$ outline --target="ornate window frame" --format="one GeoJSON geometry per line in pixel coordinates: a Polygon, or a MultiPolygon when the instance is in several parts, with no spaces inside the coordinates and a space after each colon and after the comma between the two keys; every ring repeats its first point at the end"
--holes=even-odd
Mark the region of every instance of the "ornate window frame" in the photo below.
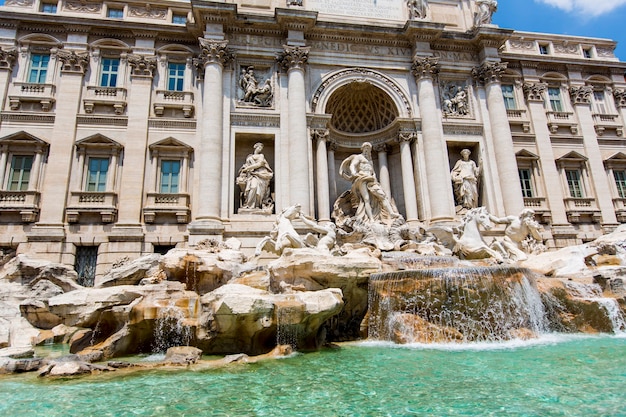
{"type": "Polygon", "coordinates": [[[154,92],[153,108],[154,116],[159,117],[166,116],[169,109],[171,116],[177,118],[179,114],[186,118],[191,118],[194,113],[194,101],[193,82],[194,78],[193,69],[193,61],[194,51],[185,46],[174,44],[169,44],[161,48],[157,51],[158,71],[158,75],[154,92]],[[169,78],[169,63],[177,63],[185,65],[183,84],[182,90],[171,90],[168,88],[169,78]]]}

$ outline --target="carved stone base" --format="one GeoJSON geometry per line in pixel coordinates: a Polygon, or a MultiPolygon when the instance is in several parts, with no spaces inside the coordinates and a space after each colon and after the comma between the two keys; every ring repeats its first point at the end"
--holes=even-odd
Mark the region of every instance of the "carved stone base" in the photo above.
{"type": "Polygon", "coordinates": [[[257,208],[252,208],[254,209],[246,208],[239,208],[237,213],[239,214],[246,215],[265,215],[265,216],[274,214],[273,213],[273,209],[271,208],[263,208],[265,209],[257,208]]]}

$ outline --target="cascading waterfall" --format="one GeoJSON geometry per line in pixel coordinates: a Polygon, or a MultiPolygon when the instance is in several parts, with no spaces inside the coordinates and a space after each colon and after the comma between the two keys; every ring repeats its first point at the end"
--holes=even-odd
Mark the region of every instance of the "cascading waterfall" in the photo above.
{"type": "Polygon", "coordinates": [[[168,305],[158,309],[158,313],[155,321],[154,334],[152,349],[153,353],[164,352],[170,347],[177,346],[188,346],[192,337],[192,328],[185,324],[185,314],[181,309],[173,305],[168,305]]]}
{"type": "Polygon", "coordinates": [[[530,271],[522,268],[502,267],[457,267],[402,271],[371,275],[369,289],[369,338],[403,343],[422,342],[452,342],[498,341],[528,336],[545,331],[547,326],[541,297],[533,284],[534,280],[530,271]]]}
{"type": "Polygon", "coordinates": [[[606,313],[607,317],[611,322],[614,333],[626,332],[626,320],[622,312],[616,299],[603,296],[601,287],[597,284],[593,283],[588,284],[572,281],[568,281],[565,285],[570,294],[585,301],[598,303],[606,313]]]}
{"type": "Polygon", "coordinates": [[[277,345],[291,345],[294,349],[298,349],[299,333],[300,325],[303,319],[304,312],[301,304],[294,301],[290,296],[286,296],[284,299],[275,303],[276,307],[275,312],[277,327],[276,341],[277,345]]]}

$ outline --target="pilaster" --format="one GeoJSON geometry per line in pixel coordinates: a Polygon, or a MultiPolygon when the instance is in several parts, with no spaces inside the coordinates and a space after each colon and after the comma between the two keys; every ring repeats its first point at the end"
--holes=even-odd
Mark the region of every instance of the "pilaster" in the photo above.
{"type": "Polygon", "coordinates": [[[545,101],[545,95],[547,91],[547,84],[539,82],[526,82],[523,87],[530,115],[534,128],[537,150],[541,165],[543,174],[543,179],[547,192],[546,199],[551,212],[552,224],[558,226],[569,225],[565,211],[563,190],[555,162],[555,158],[550,137],[550,132],[547,123],[547,118],[544,105],[545,101]]]}
{"type": "Polygon", "coordinates": [[[602,225],[614,225],[618,224],[611,196],[611,191],[604,165],[594,126],[594,122],[591,110],[591,97],[593,93],[593,87],[584,85],[570,87],[570,94],[573,105],[578,117],[584,142],[584,146],[589,165],[590,175],[595,193],[595,197],[602,215],[602,225]]]}

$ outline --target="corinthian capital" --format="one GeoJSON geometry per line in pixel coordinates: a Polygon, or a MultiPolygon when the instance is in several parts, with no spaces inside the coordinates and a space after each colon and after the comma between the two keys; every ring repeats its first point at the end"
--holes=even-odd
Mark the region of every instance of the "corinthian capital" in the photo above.
{"type": "Polygon", "coordinates": [[[613,90],[613,94],[615,99],[615,102],[618,107],[626,107],[626,89],[621,88],[617,88],[613,90]]]}
{"type": "Polygon", "coordinates": [[[305,64],[308,60],[308,56],[310,51],[310,47],[306,47],[292,46],[284,45],[284,51],[276,57],[279,64],[283,69],[287,71],[293,69],[303,69],[305,64]]]}
{"type": "Polygon", "coordinates": [[[539,82],[535,83],[529,82],[523,83],[523,90],[527,101],[537,101],[544,102],[544,94],[547,90],[548,85],[545,83],[541,83],[539,82]]]}
{"type": "Polygon", "coordinates": [[[8,70],[12,70],[14,63],[17,58],[17,52],[15,49],[7,50],[0,48],[0,69],[8,70]]]}
{"type": "Polygon", "coordinates": [[[398,133],[397,142],[400,142],[398,143],[406,142],[410,143],[416,139],[417,139],[417,133],[413,131],[401,131],[398,133]]]}
{"type": "Polygon", "coordinates": [[[195,60],[195,65],[202,68],[208,64],[216,63],[223,66],[230,62],[234,59],[234,55],[227,46],[229,42],[225,40],[221,41],[213,41],[203,38],[199,38],[199,41],[201,49],[201,53],[195,60]]]}
{"type": "Polygon", "coordinates": [[[573,104],[591,104],[591,95],[593,92],[593,87],[589,86],[578,86],[574,87],[570,87],[570,96],[573,104]]]}
{"type": "Polygon", "coordinates": [[[440,67],[438,62],[438,58],[430,57],[415,57],[412,64],[411,69],[412,74],[418,79],[428,78],[432,79],[439,73],[440,67]]]}
{"type": "Polygon", "coordinates": [[[507,68],[508,64],[504,62],[486,62],[481,65],[477,67],[472,70],[472,76],[477,80],[482,83],[487,84],[493,83],[500,82],[503,75],[507,68]]]}
{"type": "Polygon", "coordinates": [[[148,57],[141,55],[127,55],[127,61],[130,66],[132,70],[132,75],[138,77],[153,77],[155,71],[157,67],[156,57],[148,57]]]}
{"type": "Polygon", "coordinates": [[[80,53],[78,54],[74,51],[69,51],[59,50],[57,53],[58,59],[62,62],[61,70],[62,72],[71,73],[77,73],[84,74],[89,63],[89,57],[87,52],[80,53]]]}
{"type": "Polygon", "coordinates": [[[314,139],[321,140],[328,140],[329,134],[329,129],[323,128],[317,128],[319,129],[314,129],[312,132],[312,136],[314,139]]]}

